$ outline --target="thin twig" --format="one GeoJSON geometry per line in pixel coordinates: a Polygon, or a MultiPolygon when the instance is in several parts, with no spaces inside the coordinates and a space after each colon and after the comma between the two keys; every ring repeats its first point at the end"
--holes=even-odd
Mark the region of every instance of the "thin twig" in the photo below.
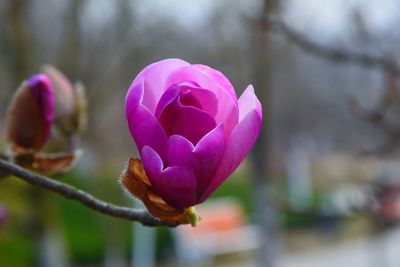
{"type": "Polygon", "coordinates": [[[84,191],[56,180],[40,175],[31,172],[19,166],[2,159],[0,159],[0,169],[34,186],[37,186],[49,190],[69,199],[73,199],[79,202],[93,210],[110,216],[139,222],[146,226],[162,226],[175,227],[180,223],[168,221],[162,221],[144,210],[130,208],[117,206],[98,199],[84,191]]]}
{"type": "Polygon", "coordinates": [[[400,74],[400,65],[388,57],[383,57],[355,51],[346,51],[341,48],[328,47],[317,43],[301,33],[293,29],[280,19],[272,16],[270,16],[263,24],[267,24],[267,27],[285,36],[290,41],[305,51],[335,62],[354,63],[370,67],[388,68],[392,70],[397,74],[400,74]]]}
{"type": "Polygon", "coordinates": [[[400,138],[400,129],[399,125],[396,125],[386,119],[386,114],[387,110],[380,109],[374,110],[370,110],[363,108],[356,100],[352,99],[350,100],[352,112],[358,116],[362,119],[374,125],[380,129],[384,132],[390,137],[396,139],[400,138]]]}
{"type": "Polygon", "coordinates": [[[386,156],[388,155],[393,156],[394,152],[398,152],[398,145],[400,141],[400,124],[391,117],[391,112],[396,109],[400,101],[398,90],[398,83],[399,75],[392,69],[386,67],[385,76],[385,84],[383,89],[384,91],[378,104],[374,109],[370,110],[363,108],[357,100],[351,98],[351,105],[353,113],[355,114],[365,121],[369,122],[374,125],[385,133],[387,137],[383,143],[374,149],[364,152],[365,155],[377,155],[386,156]]]}

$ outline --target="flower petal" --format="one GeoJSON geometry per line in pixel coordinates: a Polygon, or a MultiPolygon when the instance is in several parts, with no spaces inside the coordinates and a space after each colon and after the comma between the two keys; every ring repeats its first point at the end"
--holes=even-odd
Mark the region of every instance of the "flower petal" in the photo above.
{"type": "Polygon", "coordinates": [[[134,112],[137,107],[142,103],[144,91],[144,81],[145,80],[141,79],[137,81],[129,88],[129,89],[126,96],[125,103],[125,112],[126,118],[129,118],[131,113],[134,112]]]}
{"type": "Polygon", "coordinates": [[[242,161],[248,153],[258,137],[261,130],[261,122],[262,118],[261,113],[261,107],[252,87],[250,85],[242,95],[240,99],[239,98],[240,109],[245,111],[240,116],[244,116],[237,126],[233,130],[226,146],[222,160],[210,184],[204,192],[199,201],[200,203],[207,199],[211,193],[215,191],[232,173],[242,161]],[[244,106],[252,104],[249,106],[244,106]]]}
{"type": "Polygon", "coordinates": [[[262,119],[262,109],[260,101],[259,101],[254,92],[254,87],[251,85],[249,85],[242,94],[238,102],[240,107],[239,114],[239,121],[242,121],[247,114],[254,108],[262,119]]]}
{"type": "Polygon", "coordinates": [[[155,117],[159,118],[160,114],[164,109],[167,106],[171,103],[179,96],[179,100],[182,105],[195,107],[208,113],[213,117],[217,114],[218,108],[218,100],[213,92],[209,90],[201,88],[191,86],[183,83],[178,85],[174,84],[169,87],[164,93],[161,97],[158,103],[155,113],[155,117]]]}
{"type": "Polygon", "coordinates": [[[167,166],[176,166],[191,167],[193,163],[193,158],[192,154],[193,148],[194,148],[192,143],[182,136],[178,135],[173,135],[169,137],[168,142],[168,143],[167,166]]]}
{"type": "Polygon", "coordinates": [[[190,141],[195,145],[202,137],[210,131],[215,128],[216,124],[215,120],[207,113],[197,108],[190,106],[185,106],[180,103],[177,98],[175,101],[166,107],[160,115],[159,120],[165,131],[167,136],[176,135],[181,135],[190,141]]]}
{"type": "Polygon", "coordinates": [[[174,167],[169,167],[164,170],[157,181],[157,187],[159,188],[160,192],[159,192],[163,199],[172,206],[178,209],[183,209],[192,206],[196,204],[196,196],[197,182],[194,173],[192,169],[187,167],[173,166],[174,167]]]}
{"type": "Polygon", "coordinates": [[[194,159],[192,164],[195,171],[198,186],[197,187],[197,197],[200,198],[200,197],[209,185],[214,173],[219,165],[222,159],[224,152],[224,126],[225,125],[221,124],[211,131],[200,140],[196,146],[193,151],[193,155],[194,159]]]}
{"type": "Polygon", "coordinates": [[[231,96],[236,100],[237,98],[236,93],[233,86],[229,80],[224,74],[217,70],[210,67],[206,65],[198,64],[197,64],[192,65],[192,66],[202,71],[207,73],[209,75],[218,83],[225,89],[226,89],[231,96]]]}
{"type": "Polygon", "coordinates": [[[142,104],[144,105],[154,114],[158,102],[161,96],[164,92],[169,86],[165,85],[166,80],[171,72],[178,68],[191,65],[183,60],[171,58],[173,59],[167,59],[156,62],[148,66],[140,72],[132,83],[130,87],[131,88],[135,87],[135,85],[143,80],[146,89],[143,96],[143,100],[142,104]]]}
{"type": "Polygon", "coordinates": [[[155,117],[158,118],[163,110],[164,110],[164,108],[170,104],[179,96],[180,90],[179,86],[175,85],[173,85],[164,92],[164,93],[161,97],[157,105],[157,107],[155,113],[155,117]]]}
{"type": "Polygon", "coordinates": [[[214,117],[217,115],[218,109],[218,100],[215,94],[211,91],[207,89],[193,87],[187,86],[181,86],[180,102],[184,105],[197,107],[205,111],[214,117]]]}
{"type": "Polygon", "coordinates": [[[151,183],[155,190],[167,203],[176,208],[181,209],[195,205],[196,201],[196,192],[197,182],[194,174],[192,168],[178,166],[168,167],[164,170],[162,170],[162,161],[158,154],[151,148],[146,145],[142,150],[141,156],[144,167],[151,183]]]}
{"type": "Polygon", "coordinates": [[[217,124],[225,124],[225,137],[227,138],[235,125],[237,124],[239,115],[237,99],[233,98],[231,94],[214,80],[211,76],[195,67],[191,66],[186,66],[175,70],[170,74],[166,82],[167,87],[172,85],[181,83],[189,81],[193,81],[197,83],[199,87],[212,91],[215,95],[218,100],[218,111],[214,118],[217,124]]]}
{"type": "Polygon", "coordinates": [[[139,151],[146,145],[150,146],[160,154],[164,159],[166,155],[167,143],[167,137],[165,132],[158,120],[154,116],[144,105],[140,104],[143,93],[143,83],[139,83],[132,87],[127,95],[126,102],[126,116],[130,132],[134,139],[139,151]]]}
{"type": "Polygon", "coordinates": [[[148,175],[150,181],[151,183],[151,178],[149,177],[154,177],[159,176],[159,175],[162,171],[164,169],[164,165],[162,160],[159,154],[152,148],[148,146],[144,146],[140,153],[141,155],[142,162],[147,175],[148,175]]]}
{"type": "Polygon", "coordinates": [[[50,134],[50,129],[54,119],[54,96],[52,84],[50,80],[47,75],[43,74],[38,74],[30,77],[27,81],[28,87],[30,88],[33,95],[36,100],[44,118],[45,125],[46,129],[46,138],[48,138],[50,134]]]}

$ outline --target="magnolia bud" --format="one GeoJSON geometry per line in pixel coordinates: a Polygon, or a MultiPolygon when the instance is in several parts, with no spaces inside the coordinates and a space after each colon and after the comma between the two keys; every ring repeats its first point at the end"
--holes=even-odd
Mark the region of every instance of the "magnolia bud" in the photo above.
{"type": "Polygon", "coordinates": [[[38,74],[32,76],[19,87],[12,100],[7,117],[7,125],[6,140],[10,143],[12,152],[16,153],[29,151],[34,152],[39,151],[47,141],[50,135],[50,131],[54,118],[54,97],[51,83],[47,75],[42,74],[38,74]]]}

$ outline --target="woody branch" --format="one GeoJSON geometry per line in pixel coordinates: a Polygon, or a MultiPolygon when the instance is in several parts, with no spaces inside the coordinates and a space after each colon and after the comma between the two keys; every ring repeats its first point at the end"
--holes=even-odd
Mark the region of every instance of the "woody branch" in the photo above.
{"type": "Polygon", "coordinates": [[[345,51],[345,49],[326,46],[319,44],[303,34],[293,29],[280,18],[273,16],[269,16],[265,21],[261,22],[262,27],[268,28],[277,33],[282,35],[287,38],[288,41],[294,44],[306,52],[307,52],[328,60],[340,63],[349,63],[358,64],[367,67],[378,67],[384,69],[389,69],[399,76],[400,72],[400,65],[389,58],[356,51],[345,51]]]}
{"type": "Polygon", "coordinates": [[[86,192],[72,186],[38,174],[33,173],[19,166],[0,158],[0,170],[12,175],[17,178],[22,180],[33,186],[40,187],[58,194],[66,198],[75,200],[93,210],[113,217],[120,218],[132,221],[136,221],[146,226],[163,226],[174,227],[178,225],[179,223],[172,221],[163,221],[151,215],[151,214],[144,210],[117,206],[107,202],[98,199],[86,192]]]}

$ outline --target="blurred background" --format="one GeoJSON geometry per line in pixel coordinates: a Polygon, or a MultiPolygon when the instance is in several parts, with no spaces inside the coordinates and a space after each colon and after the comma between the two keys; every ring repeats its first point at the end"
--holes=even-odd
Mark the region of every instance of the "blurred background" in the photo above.
{"type": "MultiPolygon", "coordinates": [[[[0,130],[3,135],[7,107],[13,94],[22,81],[39,70],[43,64],[53,64],[73,81],[83,82],[88,98],[89,123],[80,143],[84,153],[76,168],[65,175],[54,178],[86,190],[98,197],[115,204],[140,207],[140,203],[129,198],[119,186],[119,176],[129,157],[139,155],[126,125],[123,107],[126,92],[132,80],[144,66],[164,58],[177,57],[193,63],[202,63],[220,70],[230,79],[239,95],[248,84],[253,84],[264,108],[264,130],[252,153],[228,181],[199,209],[204,219],[199,228],[181,227],[175,229],[142,227],[137,224],[104,216],[73,202],[10,178],[0,182],[0,203],[7,209],[7,219],[0,226],[0,266],[12,267],[33,266],[120,267],[185,266],[252,266],[279,267],[326,266],[383,267],[400,266],[400,256],[397,251],[400,244],[400,169],[398,158],[400,135],[399,75],[400,69],[398,46],[400,42],[400,0],[231,0],[149,1],[127,0],[0,0],[0,130]]],[[[0,139],[0,149],[5,150],[4,139],[0,139]]]]}

